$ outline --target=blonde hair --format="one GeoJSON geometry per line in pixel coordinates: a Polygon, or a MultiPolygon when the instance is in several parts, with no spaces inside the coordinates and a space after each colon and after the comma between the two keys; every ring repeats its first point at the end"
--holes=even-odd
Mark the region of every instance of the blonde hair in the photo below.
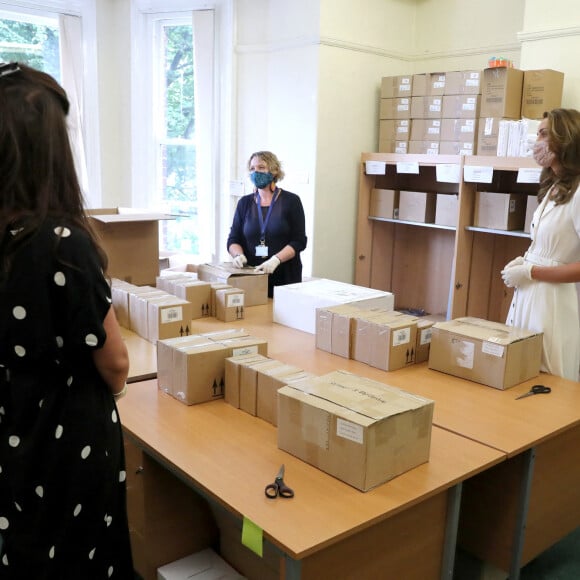
{"type": "Polygon", "coordinates": [[[275,154],[269,151],[259,151],[251,154],[249,158],[247,164],[247,168],[250,172],[251,161],[255,156],[265,162],[268,168],[268,170],[274,177],[274,182],[280,181],[284,178],[285,174],[282,168],[281,163],[278,158],[275,154]]]}

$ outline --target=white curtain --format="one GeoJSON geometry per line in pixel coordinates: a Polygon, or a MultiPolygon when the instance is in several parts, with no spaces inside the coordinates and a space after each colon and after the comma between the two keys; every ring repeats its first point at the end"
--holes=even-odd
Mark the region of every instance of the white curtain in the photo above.
{"type": "Polygon", "coordinates": [[[67,92],[70,103],[70,109],[68,117],[69,135],[77,174],[83,195],[87,199],[88,197],[88,186],[87,163],[85,151],[83,123],[84,104],[83,99],[83,83],[82,32],[81,18],[76,16],[60,14],[59,19],[61,64],[62,85],[67,92]]]}
{"type": "MultiPolygon", "coordinates": [[[[195,109],[196,175],[199,209],[199,215],[214,215],[215,192],[215,145],[216,141],[214,132],[215,98],[214,27],[214,10],[194,10],[192,17],[193,30],[194,96],[195,109]]],[[[200,256],[211,256],[211,240],[216,232],[208,230],[216,226],[213,222],[206,224],[200,223],[199,242],[200,256]]]]}

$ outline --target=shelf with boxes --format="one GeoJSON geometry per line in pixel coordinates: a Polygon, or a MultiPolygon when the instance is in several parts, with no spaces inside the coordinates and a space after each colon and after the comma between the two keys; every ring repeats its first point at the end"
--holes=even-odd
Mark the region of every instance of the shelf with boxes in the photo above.
{"type": "Polygon", "coordinates": [[[512,294],[503,284],[500,273],[506,262],[526,251],[529,244],[529,222],[535,206],[539,169],[532,159],[480,156],[409,155],[382,153],[363,153],[361,157],[355,277],[355,284],[392,292],[395,298],[395,308],[420,308],[432,315],[453,318],[471,316],[496,321],[504,321],[512,294]],[[424,214],[401,222],[401,203],[407,203],[403,191],[422,193],[424,214]]]}
{"type": "Polygon", "coordinates": [[[384,77],[381,80],[381,94],[379,109],[379,136],[378,151],[389,153],[507,156],[528,156],[543,112],[561,106],[564,76],[561,72],[549,69],[525,71],[505,66],[495,66],[485,69],[426,73],[384,77]]]}

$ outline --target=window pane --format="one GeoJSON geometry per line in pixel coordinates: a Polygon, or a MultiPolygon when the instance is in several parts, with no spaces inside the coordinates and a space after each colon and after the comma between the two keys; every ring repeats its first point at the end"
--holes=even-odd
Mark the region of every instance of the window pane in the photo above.
{"type": "Polygon", "coordinates": [[[196,171],[194,92],[193,48],[192,26],[188,24],[178,24],[164,23],[161,33],[163,74],[164,84],[162,88],[163,122],[160,132],[161,143],[158,148],[158,162],[160,166],[160,194],[163,210],[179,217],[175,220],[162,221],[160,245],[165,251],[193,254],[199,254],[198,232],[199,232],[196,171]]]}
{"type": "Polygon", "coordinates": [[[14,20],[6,18],[0,18],[0,60],[7,62],[12,61],[22,62],[37,69],[47,72],[60,82],[60,68],[59,31],[57,23],[53,25],[30,21],[14,20]]]}

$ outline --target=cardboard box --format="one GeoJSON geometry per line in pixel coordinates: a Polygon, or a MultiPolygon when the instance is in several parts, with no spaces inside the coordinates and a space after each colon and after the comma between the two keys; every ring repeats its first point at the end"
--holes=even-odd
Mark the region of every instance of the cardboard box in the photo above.
{"type": "Polygon", "coordinates": [[[542,119],[544,112],[561,107],[564,77],[564,73],[555,70],[547,69],[529,70],[524,71],[522,96],[521,111],[521,116],[531,119],[542,119]]]}
{"type": "Polygon", "coordinates": [[[434,402],[430,400],[375,381],[342,371],[336,371],[323,376],[296,382],[278,390],[278,448],[288,452],[362,491],[367,491],[428,460],[429,456],[434,402]]]}
{"type": "Polygon", "coordinates": [[[136,285],[154,285],[159,271],[159,220],[175,219],[172,216],[160,213],[147,213],[120,207],[111,208],[92,209],[88,211],[90,221],[109,260],[107,274],[111,277],[118,278],[136,285]]]}
{"type": "Polygon", "coordinates": [[[129,301],[129,296],[131,292],[135,287],[134,285],[114,277],[111,281],[111,295],[112,305],[119,325],[125,328],[130,328],[129,301]]]}
{"type": "Polygon", "coordinates": [[[524,72],[518,69],[505,67],[486,68],[483,72],[483,77],[481,107],[480,112],[481,117],[502,117],[514,119],[520,118],[522,98],[523,77],[524,72]]]}
{"type": "Polygon", "coordinates": [[[478,70],[465,70],[463,71],[456,71],[446,72],[445,86],[444,95],[476,95],[481,94],[481,89],[482,71],[478,70]]]}
{"type": "Polygon", "coordinates": [[[157,571],[157,580],[241,580],[244,578],[222,558],[215,552],[212,549],[208,548],[200,552],[195,553],[160,567],[157,571]]]}
{"type": "Polygon", "coordinates": [[[210,283],[210,316],[216,317],[217,311],[217,299],[216,295],[218,291],[232,288],[234,287],[230,285],[225,283],[210,283]]]}
{"type": "Polygon", "coordinates": [[[241,365],[239,373],[239,385],[240,389],[239,404],[239,409],[251,415],[256,416],[257,410],[258,371],[267,369],[276,368],[282,365],[281,361],[271,359],[261,360],[251,362],[247,362],[241,365]]]}
{"type": "Polygon", "coordinates": [[[211,283],[199,280],[193,280],[189,278],[183,278],[173,282],[170,286],[171,290],[168,290],[178,297],[186,300],[192,304],[192,319],[197,319],[211,316],[211,312],[210,308],[211,300],[211,283]]]}
{"type": "Polygon", "coordinates": [[[446,118],[441,119],[441,126],[440,141],[469,141],[475,143],[477,137],[478,125],[478,119],[446,118]]]}
{"type": "Polygon", "coordinates": [[[417,328],[417,322],[416,317],[405,315],[400,315],[396,317],[375,318],[370,321],[371,347],[369,362],[370,366],[387,371],[393,371],[415,363],[415,355],[417,328]]]}
{"type": "Polygon", "coordinates": [[[371,342],[375,338],[372,329],[372,321],[376,318],[383,319],[395,317],[400,315],[398,311],[377,308],[364,311],[360,311],[351,319],[350,326],[350,358],[370,365],[370,355],[372,348],[371,342]]]}
{"type": "Polygon", "coordinates": [[[441,141],[439,145],[439,154],[444,155],[475,155],[475,145],[474,141],[441,141]]]}
{"type": "Polygon", "coordinates": [[[230,322],[244,319],[244,313],[245,291],[238,288],[232,288],[216,290],[216,318],[221,321],[230,322]]]}
{"type": "Polygon", "coordinates": [[[439,155],[439,141],[409,141],[409,154],[439,155]]]}
{"type": "Polygon", "coordinates": [[[410,119],[381,119],[379,122],[379,141],[408,141],[410,137],[412,122],[410,119]]]}
{"type": "Polygon", "coordinates": [[[299,373],[301,373],[302,378],[306,378],[307,373],[298,367],[280,362],[279,365],[271,368],[258,367],[257,372],[256,411],[256,416],[276,426],[277,424],[277,390],[286,384],[285,378],[289,376],[295,376],[299,373]]]}
{"type": "Polygon", "coordinates": [[[379,115],[379,119],[411,119],[411,97],[403,97],[399,98],[380,98],[379,115]]]}
{"type": "Polygon", "coordinates": [[[191,334],[191,323],[193,312],[193,307],[191,303],[172,295],[168,294],[166,296],[148,300],[147,309],[148,307],[147,322],[148,333],[147,339],[154,344],[160,339],[187,336],[191,334]]]}
{"type": "Polygon", "coordinates": [[[457,194],[438,194],[436,196],[435,224],[444,226],[457,227],[459,211],[459,203],[457,194]]]}
{"type": "Polygon", "coordinates": [[[526,211],[524,227],[524,232],[531,233],[531,226],[534,213],[538,206],[538,200],[537,195],[528,195],[526,201],[526,211]]]}
{"type": "Polygon", "coordinates": [[[427,74],[426,94],[432,96],[441,96],[445,94],[446,86],[446,72],[433,72],[427,74]]]}
{"type": "Polygon", "coordinates": [[[260,354],[245,354],[226,358],[224,371],[225,381],[225,389],[224,400],[229,404],[237,408],[240,406],[240,369],[244,364],[249,363],[268,360],[268,357],[260,354]]]}
{"type": "Polygon", "coordinates": [[[148,339],[148,302],[150,299],[163,297],[167,296],[167,292],[149,286],[133,288],[129,295],[129,321],[131,330],[143,338],[148,339]]]}
{"type": "Polygon", "coordinates": [[[403,75],[399,76],[391,76],[383,77],[381,83],[381,98],[392,98],[407,97],[411,96],[413,76],[411,75],[403,75]]]}
{"type": "Polygon", "coordinates": [[[412,123],[411,134],[410,139],[414,141],[439,141],[441,132],[441,119],[414,119],[412,123]]]}
{"type": "Polygon", "coordinates": [[[482,117],[479,121],[477,143],[477,155],[497,156],[500,138],[500,127],[503,120],[510,120],[499,117],[482,117]]]}
{"type": "Polygon", "coordinates": [[[404,191],[400,191],[399,204],[399,220],[412,221],[424,223],[433,223],[435,218],[436,200],[435,194],[430,192],[404,191]]]}
{"type": "Polygon", "coordinates": [[[442,96],[419,96],[417,97],[412,97],[411,102],[411,117],[413,120],[418,119],[440,119],[442,116],[442,96]]]}
{"type": "Polygon", "coordinates": [[[433,320],[422,318],[417,318],[417,338],[415,360],[416,364],[428,361],[429,357],[432,332],[433,320]]]}
{"type": "Polygon", "coordinates": [[[219,283],[226,284],[244,290],[245,294],[244,302],[246,307],[264,304],[268,304],[268,275],[255,271],[253,267],[241,269],[236,268],[230,263],[224,263],[220,264],[205,264],[197,266],[197,274],[199,279],[212,283],[219,283]]]}
{"type": "Polygon", "coordinates": [[[397,190],[385,189],[380,189],[372,188],[370,198],[369,217],[373,217],[391,219],[397,219],[398,215],[399,199],[399,193],[397,190]]]}
{"type": "Polygon", "coordinates": [[[351,339],[352,329],[351,324],[353,319],[359,314],[363,314],[368,311],[354,304],[345,304],[341,305],[319,308],[316,311],[316,348],[326,351],[345,358],[351,358],[351,339]]]}
{"type": "Polygon", "coordinates": [[[316,308],[349,303],[365,308],[383,308],[389,310],[394,309],[394,297],[392,293],[326,279],[317,279],[304,282],[274,287],[273,321],[314,335],[316,331],[316,308]]]}
{"type": "Polygon", "coordinates": [[[500,230],[523,230],[525,221],[526,205],[527,198],[523,194],[515,193],[505,193],[476,191],[476,196],[474,214],[474,226],[484,228],[500,230]]]}
{"type": "Polygon", "coordinates": [[[539,374],[542,348],[542,333],[537,333],[473,317],[465,317],[448,321],[435,323],[432,328],[432,332],[429,359],[429,368],[502,390],[510,388],[539,374]]]}
{"type": "Polygon", "coordinates": [[[427,95],[427,73],[421,73],[413,75],[412,90],[412,96],[423,96],[427,95]]]}
{"type": "Polygon", "coordinates": [[[404,154],[408,153],[408,141],[407,141],[380,140],[378,151],[384,153],[395,153],[404,154]]]}
{"type": "Polygon", "coordinates": [[[443,95],[442,112],[442,117],[447,118],[477,119],[480,115],[480,107],[481,97],[478,95],[443,95]]]}

